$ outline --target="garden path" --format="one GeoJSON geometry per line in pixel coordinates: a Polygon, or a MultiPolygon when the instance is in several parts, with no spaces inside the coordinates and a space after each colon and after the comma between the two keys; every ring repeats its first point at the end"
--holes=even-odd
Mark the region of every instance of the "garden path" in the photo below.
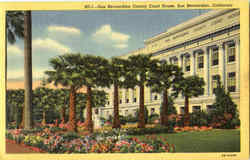
{"type": "Polygon", "coordinates": [[[11,143],[7,141],[6,142],[6,153],[39,153],[37,152],[36,152],[28,148],[26,148],[20,145],[11,143]]]}

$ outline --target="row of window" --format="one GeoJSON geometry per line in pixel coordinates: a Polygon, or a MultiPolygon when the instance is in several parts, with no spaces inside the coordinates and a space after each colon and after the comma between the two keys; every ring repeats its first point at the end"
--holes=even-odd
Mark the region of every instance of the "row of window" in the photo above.
{"type": "MultiPolygon", "coordinates": [[[[192,106],[192,112],[197,112],[201,111],[201,106],[192,106]]],[[[212,111],[215,109],[212,105],[207,105],[206,108],[206,112],[210,113],[212,111]]],[[[185,107],[183,106],[181,107],[180,108],[180,114],[184,114],[185,112],[185,107]]]]}
{"type": "MultiPolygon", "coordinates": [[[[234,72],[229,72],[227,75],[227,90],[230,92],[235,92],[236,90],[236,73],[234,72]]],[[[217,87],[218,83],[217,85],[218,81],[217,80],[219,77],[219,75],[213,75],[212,78],[212,89],[214,94],[217,87]]]]}
{"type": "MultiPolygon", "coordinates": [[[[236,52],[235,43],[229,43],[227,46],[227,62],[230,63],[235,61],[235,54],[236,52]]],[[[214,66],[219,65],[219,48],[217,47],[215,47],[211,49],[211,66],[214,66]]],[[[204,56],[203,52],[199,52],[197,55],[197,68],[200,69],[204,68],[204,56]]],[[[184,70],[185,72],[189,72],[190,70],[190,55],[188,55],[184,57],[184,70]]],[[[173,58],[171,62],[173,64],[178,65],[178,60],[177,58],[173,58]]]]}
{"type": "MultiPolygon", "coordinates": [[[[236,73],[234,72],[229,72],[227,75],[227,90],[230,92],[235,92],[236,90],[236,73]]],[[[219,77],[219,75],[213,75],[212,78],[212,82],[211,80],[212,86],[212,91],[214,94],[217,87],[218,83],[217,80],[219,77]]],[[[129,95],[129,91],[128,88],[125,92],[125,101],[126,99],[125,103],[130,103],[129,95]]],[[[136,89],[134,89],[133,92],[133,103],[136,103],[137,101],[136,93],[136,89]]],[[[119,102],[120,104],[124,103],[122,101],[122,90],[119,90],[119,102]]],[[[152,94],[152,100],[158,100],[159,98],[158,94],[153,93],[155,94],[149,93],[152,94]]],[[[107,98],[110,99],[110,98],[109,94],[107,98]]],[[[109,100],[108,102],[108,106],[110,104],[109,100]]]]}
{"type": "MultiPolygon", "coordinates": [[[[201,111],[201,106],[192,106],[192,112],[197,112],[201,111]]],[[[210,113],[212,111],[215,109],[212,105],[207,105],[206,108],[206,112],[210,113]]],[[[185,107],[183,106],[181,107],[180,108],[180,114],[184,114],[185,112],[185,107]]],[[[150,114],[151,115],[155,113],[155,108],[151,108],[150,111],[149,115],[150,114]]],[[[124,116],[128,116],[129,114],[129,110],[127,109],[125,110],[124,111],[124,116]]],[[[138,109],[134,109],[130,111],[132,111],[130,114],[134,116],[135,116],[136,110],[138,109]]],[[[105,112],[106,116],[108,116],[112,114],[112,112],[108,111],[105,112]]]]}

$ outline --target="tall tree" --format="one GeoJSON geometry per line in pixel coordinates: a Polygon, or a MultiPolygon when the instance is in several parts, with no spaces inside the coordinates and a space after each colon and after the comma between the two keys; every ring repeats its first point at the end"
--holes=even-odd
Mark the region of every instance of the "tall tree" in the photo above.
{"type": "MultiPolygon", "coordinates": [[[[5,85],[7,85],[7,42],[11,43],[9,44],[13,44],[16,42],[17,38],[22,39],[24,38],[24,13],[20,11],[7,11],[6,14],[6,28],[5,32],[6,37],[5,42],[5,85]]],[[[6,108],[6,112],[8,109],[9,108],[6,108]]],[[[6,86],[5,87],[6,89],[6,86]]]]}
{"type": "Polygon", "coordinates": [[[148,80],[148,74],[150,70],[151,67],[155,68],[157,63],[157,61],[155,60],[151,60],[151,55],[147,55],[139,54],[140,55],[135,55],[128,57],[128,63],[125,68],[126,75],[125,78],[125,87],[128,88],[134,88],[135,86],[139,86],[140,90],[139,107],[139,117],[138,128],[145,128],[145,118],[144,114],[145,110],[144,101],[144,86],[147,84],[148,80]]]}
{"type": "Polygon", "coordinates": [[[176,94],[180,93],[184,96],[185,100],[185,105],[184,121],[184,125],[187,126],[189,125],[189,118],[190,120],[189,113],[189,98],[194,97],[198,97],[198,96],[203,94],[204,93],[204,89],[203,87],[205,84],[204,79],[197,76],[189,76],[184,78],[184,77],[179,79],[178,81],[179,82],[174,84],[173,89],[175,91],[175,95],[178,95],[176,94]]]}
{"type": "Polygon", "coordinates": [[[67,54],[51,59],[50,62],[54,70],[45,72],[48,76],[47,82],[51,82],[53,81],[55,85],[60,84],[69,88],[70,90],[70,99],[69,118],[70,130],[77,131],[76,122],[76,94],[79,89],[85,86],[87,90],[86,97],[86,103],[87,117],[85,121],[85,125],[87,129],[91,132],[93,132],[92,109],[92,88],[98,87],[102,87],[107,85],[108,77],[108,71],[107,67],[108,65],[108,61],[102,57],[89,55],[83,55],[79,53],[77,54],[67,54]]]}
{"type": "Polygon", "coordinates": [[[163,94],[163,99],[162,106],[160,114],[160,117],[161,125],[167,126],[168,124],[168,105],[169,107],[168,100],[169,95],[168,93],[169,89],[173,86],[173,84],[177,82],[177,81],[182,75],[181,69],[177,66],[175,65],[169,64],[165,61],[160,61],[157,63],[157,67],[151,67],[149,74],[149,78],[148,85],[149,86],[151,87],[151,91],[154,92],[161,94],[163,94]]]}
{"type": "Polygon", "coordinates": [[[92,88],[101,87],[105,87],[109,86],[110,79],[109,78],[109,73],[108,66],[109,68],[108,62],[107,60],[99,56],[87,55],[83,55],[84,56],[81,56],[78,65],[81,72],[81,84],[85,86],[86,86],[87,90],[86,95],[87,99],[86,100],[86,108],[87,114],[85,122],[84,122],[86,127],[89,132],[93,132],[92,109],[93,105],[92,104],[92,99],[93,97],[92,92],[92,88]]]}
{"type": "Polygon", "coordinates": [[[81,78],[81,71],[77,65],[75,64],[79,63],[81,55],[79,54],[65,54],[60,56],[50,59],[50,62],[49,62],[53,69],[54,70],[46,71],[45,70],[45,74],[49,77],[46,78],[47,83],[53,83],[56,87],[59,84],[70,90],[69,91],[69,130],[72,131],[76,131],[77,133],[76,118],[76,106],[75,102],[76,98],[76,91],[82,87],[81,78]]]}
{"type": "Polygon", "coordinates": [[[118,101],[119,97],[118,92],[119,86],[120,88],[123,84],[123,81],[121,80],[125,79],[123,77],[125,73],[124,70],[124,65],[126,64],[126,60],[121,59],[117,58],[112,58],[110,64],[109,75],[111,82],[111,84],[113,84],[114,93],[113,96],[113,110],[114,114],[112,128],[119,128],[121,127],[120,123],[119,114],[119,103],[118,101]]]}
{"type": "Polygon", "coordinates": [[[31,128],[33,124],[32,123],[32,28],[31,15],[31,11],[25,11],[24,14],[24,79],[25,97],[25,103],[24,127],[25,129],[29,129],[31,128]]]}

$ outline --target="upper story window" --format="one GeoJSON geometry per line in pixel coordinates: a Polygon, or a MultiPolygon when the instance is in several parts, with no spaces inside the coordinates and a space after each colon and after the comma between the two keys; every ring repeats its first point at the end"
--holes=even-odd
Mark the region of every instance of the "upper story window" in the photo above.
{"type": "Polygon", "coordinates": [[[184,61],[185,59],[185,70],[186,72],[190,71],[190,55],[186,56],[185,55],[184,61]]]}
{"type": "Polygon", "coordinates": [[[235,60],[235,43],[229,43],[228,46],[227,51],[228,55],[227,53],[228,57],[227,58],[228,62],[234,62],[235,60]]]}
{"type": "Polygon", "coordinates": [[[175,57],[173,57],[171,61],[171,64],[176,65],[178,65],[178,59],[175,57]]]}
{"type": "Polygon", "coordinates": [[[218,86],[217,81],[219,77],[219,75],[213,75],[212,78],[212,90],[214,94],[215,92],[215,91],[217,87],[218,86]]]}
{"type": "Polygon", "coordinates": [[[212,66],[218,65],[219,63],[219,51],[218,47],[212,49],[211,59],[212,61],[211,60],[212,64],[211,62],[212,66]]]}
{"type": "Polygon", "coordinates": [[[203,53],[199,53],[197,59],[197,63],[198,67],[197,65],[198,69],[200,69],[204,68],[204,57],[203,53]]]}
{"type": "Polygon", "coordinates": [[[227,87],[228,85],[228,91],[231,92],[235,92],[236,88],[236,77],[235,72],[231,72],[229,73],[228,74],[228,78],[227,82],[228,80],[227,85],[228,83],[227,87]]]}

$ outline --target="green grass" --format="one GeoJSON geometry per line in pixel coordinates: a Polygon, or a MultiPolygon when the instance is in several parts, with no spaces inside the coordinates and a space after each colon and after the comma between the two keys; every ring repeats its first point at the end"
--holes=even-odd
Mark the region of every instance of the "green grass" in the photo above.
{"type": "MultiPolygon", "coordinates": [[[[167,138],[167,142],[170,144],[174,144],[176,147],[176,152],[240,152],[240,130],[236,129],[238,130],[213,130],[209,131],[191,132],[184,132],[168,134],[157,134],[157,136],[161,136],[167,138]]],[[[135,136],[140,139],[144,139],[146,137],[142,136],[135,136]]]]}

